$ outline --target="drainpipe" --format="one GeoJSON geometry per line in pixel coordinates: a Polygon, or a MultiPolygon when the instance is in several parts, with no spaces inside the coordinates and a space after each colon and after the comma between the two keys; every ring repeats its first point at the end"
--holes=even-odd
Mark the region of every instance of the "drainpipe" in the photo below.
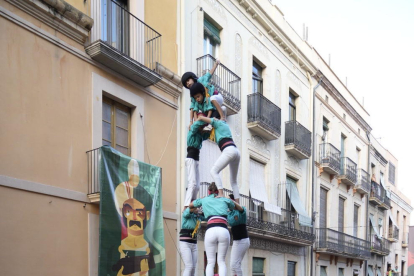
{"type": "MultiPolygon", "coordinates": [[[[319,81],[317,85],[313,88],[312,95],[313,106],[312,109],[313,113],[312,118],[313,118],[312,129],[312,159],[311,163],[312,175],[311,179],[312,183],[312,187],[311,192],[312,190],[311,205],[312,228],[312,234],[315,234],[314,215],[314,204],[316,175],[315,170],[315,164],[316,132],[316,107],[315,109],[316,90],[320,85],[322,81],[323,77],[319,80],[319,81]]],[[[310,252],[310,276],[313,276],[314,267],[313,256],[313,248],[314,248],[313,244],[312,244],[310,252]]],[[[308,72],[307,71],[308,82],[309,80],[310,87],[312,87],[312,83],[311,78],[308,72]]]]}
{"type": "MultiPolygon", "coordinates": [[[[366,196],[366,216],[365,239],[368,240],[369,236],[369,212],[369,192],[366,196]]],[[[370,153],[371,145],[369,133],[367,131],[366,135],[368,140],[368,154],[367,163],[368,169],[367,169],[369,176],[369,180],[371,183],[371,174],[370,157],[370,153]]],[[[368,260],[366,260],[364,265],[365,275],[368,276],[367,267],[368,269],[368,260]]]]}

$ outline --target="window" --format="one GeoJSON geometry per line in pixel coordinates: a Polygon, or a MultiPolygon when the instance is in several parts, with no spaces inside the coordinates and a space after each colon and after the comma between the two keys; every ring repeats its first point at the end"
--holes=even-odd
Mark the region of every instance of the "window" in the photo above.
{"type": "Polygon", "coordinates": [[[327,96],[325,96],[325,100],[327,104],[329,101],[329,97],[327,96]]]}
{"type": "Polygon", "coordinates": [[[344,268],[339,268],[338,271],[338,276],[344,276],[344,268]]]}
{"type": "Polygon", "coordinates": [[[389,164],[389,182],[395,185],[395,167],[390,161],[389,164]]]}
{"type": "Polygon", "coordinates": [[[320,269],[320,276],[327,276],[327,267],[325,266],[321,266],[320,269]]]}
{"type": "Polygon", "coordinates": [[[253,61],[252,74],[252,89],[253,89],[252,93],[259,93],[263,94],[263,82],[262,73],[263,69],[257,62],[253,61]]]}
{"type": "Polygon", "coordinates": [[[339,197],[338,214],[338,232],[344,232],[344,211],[345,199],[341,197],[339,197]]]}
{"type": "Polygon", "coordinates": [[[102,18],[102,38],[105,42],[123,53],[128,55],[129,51],[129,16],[127,13],[128,7],[127,0],[101,0],[102,18]]]}
{"type": "Polygon", "coordinates": [[[327,228],[327,195],[328,191],[326,189],[322,188],[320,188],[320,209],[319,224],[319,228],[327,228]]]}
{"type": "Polygon", "coordinates": [[[346,114],[344,112],[343,117],[343,119],[346,120],[346,114]]]}
{"type": "Polygon", "coordinates": [[[324,116],[323,119],[323,132],[322,141],[325,141],[327,137],[327,134],[329,130],[329,122],[324,116]]]}
{"type": "Polygon", "coordinates": [[[357,168],[360,168],[360,164],[359,166],[360,162],[360,154],[361,150],[358,148],[356,148],[356,160],[357,168]]]}
{"type": "Polygon", "coordinates": [[[296,104],[295,106],[296,96],[294,94],[290,93],[289,94],[289,121],[296,121],[296,104]]]}
{"type": "Polygon", "coordinates": [[[358,219],[359,211],[359,207],[358,205],[354,205],[354,229],[353,233],[354,237],[357,237],[358,235],[358,219]]]}
{"type": "Polygon", "coordinates": [[[397,227],[399,224],[399,212],[397,209],[397,214],[396,219],[397,227]]]}
{"type": "Polygon", "coordinates": [[[266,259],[262,258],[253,257],[253,263],[252,268],[253,266],[252,273],[253,271],[253,276],[265,276],[264,269],[264,264],[265,260],[266,259]]]}
{"type": "Polygon", "coordinates": [[[108,98],[104,97],[102,105],[102,145],[107,145],[112,147],[126,155],[130,155],[130,123],[131,113],[130,108],[108,98]]]}
{"type": "Polygon", "coordinates": [[[288,265],[287,276],[295,276],[296,274],[296,262],[290,261],[288,261],[288,265]]]}
{"type": "Polygon", "coordinates": [[[342,133],[341,136],[341,147],[340,158],[341,156],[340,165],[341,175],[344,175],[345,171],[344,164],[345,151],[346,135],[345,137],[342,133]]]}
{"type": "Polygon", "coordinates": [[[208,54],[214,57],[217,57],[218,53],[218,45],[219,47],[221,41],[220,38],[220,30],[215,26],[208,20],[204,18],[204,45],[203,43],[204,49],[204,55],[208,54]]]}
{"type": "Polygon", "coordinates": [[[383,233],[382,232],[383,230],[382,231],[383,224],[383,220],[380,218],[378,218],[378,225],[379,233],[382,237],[383,233]]]}

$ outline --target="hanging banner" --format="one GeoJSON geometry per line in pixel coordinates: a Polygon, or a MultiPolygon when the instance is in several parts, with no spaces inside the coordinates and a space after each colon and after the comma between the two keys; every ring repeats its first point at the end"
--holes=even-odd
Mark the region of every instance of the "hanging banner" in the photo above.
{"type": "Polygon", "coordinates": [[[131,158],[106,145],[100,149],[100,227],[99,276],[117,276],[122,275],[145,276],[165,276],[165,252],[162,205],[161,178],[161,168],[144,163],[131,158]]]}

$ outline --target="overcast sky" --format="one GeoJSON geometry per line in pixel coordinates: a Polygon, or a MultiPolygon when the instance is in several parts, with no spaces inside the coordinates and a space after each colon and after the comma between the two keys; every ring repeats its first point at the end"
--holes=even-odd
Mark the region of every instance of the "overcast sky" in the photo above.
{"type": "MultiPolygon", "coordinates": [[[[272,0],[284,14],[285,18],[301,37],[303,32],[303,22],[308,28],[308,41],[321,55],[328,62],[329,53],[331,57],[331,67],[343,82],[347,79],[348,87],[355,97],[364,105],[371,117],[370,124],[373,129],[373,136],[398,159],[398,188],[411,199],[411,205],[414,205],[414,183],[412,175],[414,171],[414,74],[414,1],[410,0],[349,0],[343,1],[321,0],[272,0]]],[[[414,211],[411,215],[410,224],[414,226],[414,211]]]]}

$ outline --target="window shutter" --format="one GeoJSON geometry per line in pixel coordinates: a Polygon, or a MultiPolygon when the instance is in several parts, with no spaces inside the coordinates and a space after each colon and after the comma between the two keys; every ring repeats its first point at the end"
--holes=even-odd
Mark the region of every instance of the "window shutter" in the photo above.
{"type": "Polygon", "coordinates": [[[219,29],[216,27],[210,22],[206,19],[204,19],[204,33],[210,37],[210,38],[214,40],[215,43],[220,44],[221,42],[219,33],[220,33],[219,29]]]}
{"type": "Polygon", "coordinates": [[[326,213],[327,201],[327,192],[329,192],[325,189],[321,188],[320,191],[320,211],[319,224],[319,228],[327,228],[327,223],[326,219],[327,215],[326,213]]]}
{"type": "Polygon", "coordinates": [[[354,205],[354,236],[357,237],[358,229],[358,213],[359,207],[356,205],[354,205]]]}
{"type": "Polygon", "coordinates": [[[338,214],[338,231],[340,232],[344,232],[344,204],[345,200],[344,199],[340,197],[339,199],[338,214]]]}

